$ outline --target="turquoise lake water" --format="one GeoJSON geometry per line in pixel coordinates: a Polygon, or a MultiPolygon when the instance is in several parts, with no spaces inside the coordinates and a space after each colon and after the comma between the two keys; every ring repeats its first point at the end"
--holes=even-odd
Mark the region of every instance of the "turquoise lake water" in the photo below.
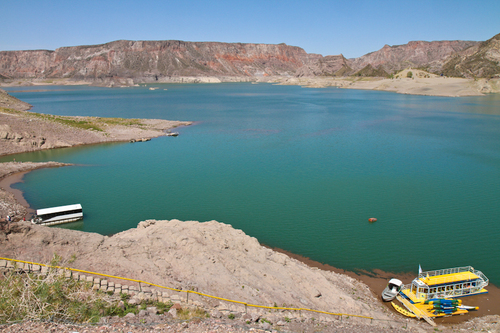
{"type": "Polygon", "coordinates": [[[152,91],[145,87],[121,88],[73,87],[20,87],[6,89],[13,95],[33,105],[34,112],[68,115],[144,118],[196,121],[195,125],[179,129],[180,137],[161,137],[146,143],[118,143],[54,150],[4,157],[0,161],[18,160],[71,162],[77,166],[33,171],[25,176],[25,182],[16,184],[34,209],[81,202],[85,216],[84,222],[73,224],[72,228],[104,234],[112,234],[134,227],[144,219],[217,220],[242,230],[267,245],[284,249],[336,267],[351,270],[380,269],[393,272],[417,272],[419,263],[425,270],[471,265],[483,271],[495,285],[500,285],[500,96],[452,98],[403,95],[384,92],[239,83],[204,85],[158,85],[158,90],[152,91]],[[369,217],[379,218],[376,223],[368,223],[369,217]]]}

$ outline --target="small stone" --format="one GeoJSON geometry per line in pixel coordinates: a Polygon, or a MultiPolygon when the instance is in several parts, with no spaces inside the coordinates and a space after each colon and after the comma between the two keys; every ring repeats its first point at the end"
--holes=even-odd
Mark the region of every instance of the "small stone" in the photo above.
{"type": "Polygon", "coordinates": [[[173,318],[177,318],[177,309],[176,309],[172,307],[168,312],[168,314],[170,314],[173,318]]]}
{"type": "Polygon", "coordinates": [[[128,313],[123,317],[128,318],[135,318],[135,314],[131,312],[129,313],[128,313]]]}
{"type": "Polygon", "coordinates": [[[261,327],[263,328],[261,329],[267,330],[271,330],[272,328],[270,324],[266,322],[265,322],[263,323],[262,323],[261,327]]]}
{"type": "Polygon", "coordinates": [[[146,307],[148,308],[146,310],[151,314],[157,314],[158,312],[157,308],[154,306],[150,307],[146,307]]]}
{"type": "Polygon", "coordinates": [[[210,315],[211,315],[212,318],[222,318],[222,316],[223,316],[221,312],[217,310],[213,311],[212,311],[210,315]]]}
{"type": "Polygon", "coordinates": [[[145,310],[140,310],[138,316],[139,314],[139,318],[140,317],[148,316],[149,314],[149,312],[145,310]]]}
{"type": "Polygon", "coordinates": [[[178,295],[171,295],[170,298],[173,302],[180,302],[181,300],[180,296],[178,295]]]}
{"type": "Polygon", "coordinates": [[[146,300],[148,298],[146,294],[144,292],[140,292],[134,297],[137,299],[141,302],[144,300],[146,300]]]}
{"type": "Polygon", "coordinates": [[[250,321],[252,320],[252,316],[250,314],[246,313],[242,316],[242,320],[245,321],[243,322],[250,321]]]}
{"type": "Polygon", "coordinates": [[[251,321],[253,322],[257,322],[261,317],[261,315],[254,313],[252,314],[251,315],[251,321]]]}

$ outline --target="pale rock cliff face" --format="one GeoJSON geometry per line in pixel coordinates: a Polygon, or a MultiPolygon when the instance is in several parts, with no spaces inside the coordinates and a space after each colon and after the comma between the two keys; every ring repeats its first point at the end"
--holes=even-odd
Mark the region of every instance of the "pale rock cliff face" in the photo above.
{"type": "Polygon", "coordinates": [[[362,76],[384,76],[409,67],[424,68],[431,72],[439,74],[445,70],[449,75],[465,77],[473,76],[486,77],[497,72],[499,50],[497,45],[498,35],[484,43],[472,41],[414,41],[407,44],[391,46],[386,45],[381,49],[358,58],[346,59],[342,54],[327,56],[306,53],[302,48],[283,44],[268,44],[168,41],[130,41],[122,40],[99,45],[64,47],[59,48],[54,51],[41,50],[31,51],[0,51],[0,80],[28,79],[35,80],[58,79],[62,78],[104,84],[128,85],[145,82],[201,82],[246,81],[269,77],[302,77],[355,75],[361,71],[362,76]],[[479,57],[485,61],[476,62],[479,57]]]}
{"type": "Polygon", "coordinates": [[[349,59],[349,64],[354,70],[359,70],[369,65],[375,68],[383,67],[386,72],[391,73],[402,70],[408,67],[429,67],[430,71],[434,72],[440,69],[443,64],[443,60],[456,52],[462,51],[470,47],[478,44],[478,42],[470,41],[435,41],[431,42],[421,41],[412,41],[407,44],[391,46],[386,45],[381,49],[358,58],[353,59],[349,59]]]}
{"type": "Polygon", "coordinates": [[[246,76],[293,75],[298,68],[302,67],[308,55],[302,48],[285,45],[228,43],[208,42],[157,41],[117,41],[106,44],[87,46],[63,47],[53,51],[0,51],[0,74],[9,78],[53,78],[100,79],[114,77],[141,78],[156,81],[169,76],[209,76],[213,75],[246,76]]]}
{"type": "Polygon", "coordinates": [[[320,55],[310,54],[306,62],[307,63],[296,72],[297,76],[340,76],[351,73],[353,70],[349,67],[347,59],[341,54],[340,55],[328,56],[323,57],[320,55]]]}

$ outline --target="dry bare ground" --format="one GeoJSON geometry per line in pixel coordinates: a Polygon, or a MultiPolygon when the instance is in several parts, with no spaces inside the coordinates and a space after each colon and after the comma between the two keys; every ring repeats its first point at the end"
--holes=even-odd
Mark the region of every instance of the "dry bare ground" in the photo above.
{"type": "Polygon", "coordinates": [[[348,89],[375,90],[395,92],[402,94],[455,97],[470,96],[479,96],[490,93],[496,93],[500,92],[500,79],[482,79],[474,80],[470,79],[441,77],[430,73],[414,69],[407,69],[395,75],[393,79],[383,78],[358,78],[354,77],[346,78],[325,77],[299,78],[284,78],[268,79],[287,85],[300,85],[308,87],[327,87],[331,86],[348,89]],[[408,72],[412,72],[412,78],[407,77],[408,72]]]}

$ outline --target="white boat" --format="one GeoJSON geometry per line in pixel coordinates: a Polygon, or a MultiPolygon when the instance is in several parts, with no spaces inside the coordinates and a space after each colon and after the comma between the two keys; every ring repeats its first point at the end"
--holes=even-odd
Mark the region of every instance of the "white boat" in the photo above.
{"type": "Polygon", "coordinates": [[[393,278],[392,278],[382,293],[382,299],[387,302],[390,301],[394,300],[400,291],[403,284],[399,279],[393,278]]]}
{"type": "Polygon", "coordinates": [[[81,204],[75,204],[71,205],[40,209],[36,210],[36,214],[31,221],[33,224],[44,225],[54,225],[66,223],[83,219],[83,212],[81,204]]]}

